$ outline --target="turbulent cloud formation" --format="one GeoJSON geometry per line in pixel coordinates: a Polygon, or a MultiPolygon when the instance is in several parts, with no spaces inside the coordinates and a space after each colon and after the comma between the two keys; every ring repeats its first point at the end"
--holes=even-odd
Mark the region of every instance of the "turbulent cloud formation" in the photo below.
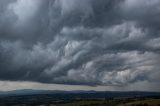
{"type": "Polygon", "coordinates": [[[159,32],[160,26],[160,0],[1,0],[0,3],[0,80],[23,81],[30,81],[46,83],[60,84],[83,85],[95,86],[97,85],[124,86],[140,82],[155,83],[160,81],[159,74],[160,76],[160,36],[159,32]]]}

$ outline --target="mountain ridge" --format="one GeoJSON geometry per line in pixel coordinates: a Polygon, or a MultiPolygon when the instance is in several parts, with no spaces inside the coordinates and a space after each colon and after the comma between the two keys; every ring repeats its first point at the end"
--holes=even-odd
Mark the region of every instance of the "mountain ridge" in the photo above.
{"type": "Polygon", "coordinates": [[[14,96],[18,95],[16,96],[27,95],[40,95],[47,94],[52,95],[57,94],[55,95],[62,94],[83,94],[87,95],[98,94],[104,95],[104,94],[108,96],[119,96],[117,95],[122,96],[120,95],[125,96],[135,96],[139,95],[142,96],[146,96],[159,95],[160,97],[160,92],[148,91],[101,91],[87,90],[89,91],[81,90],[74,90],[70,91],[60,90],[42,90],[26,89],[22,89],[20,90],[4,91],[0,91],[0,96],[14,96]]]}

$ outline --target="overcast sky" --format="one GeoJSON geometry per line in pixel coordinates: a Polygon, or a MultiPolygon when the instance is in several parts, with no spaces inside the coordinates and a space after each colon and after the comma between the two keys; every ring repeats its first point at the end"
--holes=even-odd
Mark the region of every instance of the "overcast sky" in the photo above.
{"type": "Polygon", "coordinates": [[[160,91],[160,65],[160,0],[0,0],[0,90],[26,89],[24,88],[33,89],[53,89],[70,90],[139,90],[160,91]]]}

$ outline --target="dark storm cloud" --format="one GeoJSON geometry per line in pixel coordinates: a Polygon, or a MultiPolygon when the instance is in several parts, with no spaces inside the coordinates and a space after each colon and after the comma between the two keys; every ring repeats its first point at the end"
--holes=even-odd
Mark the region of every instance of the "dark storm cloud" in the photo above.
{"type": "Polygon", "coordinates": [[[52,83],[86,85],[115,85],[120,86],[130,84],[141,81],[148,81],[155,82],[160,80],[158,75],[160,75],[159,70],[160,54],[159,56],[160,40],[159,34],[160,12],[160,1],[158,0],[115,0],[59,0],[15,0],[11,2],[8,0],[1,0],[0,3],[0,59],[0,80],[16,80],[34,81],[48,83],[52,83]]]}

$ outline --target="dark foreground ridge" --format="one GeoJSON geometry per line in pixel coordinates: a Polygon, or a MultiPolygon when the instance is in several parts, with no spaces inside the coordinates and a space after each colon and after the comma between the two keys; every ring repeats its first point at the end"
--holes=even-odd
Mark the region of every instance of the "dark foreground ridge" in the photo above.
{"type": "MultiPolygon", "coordinates": [[[[127,103],[126,101],[143,100],[146,98],[158,99],[159,101],[160,96],[160,92],[143,92],[135,91],[129,92],[111,91],[62,91],[54,90],[56,91],[48,90],[34,90],[27,89],[23,90],[19,90],[4,92],[0,92],[0,106],[40,106],[38,105],[47,106],[67,106],[67,105],[57,105],[60,104],[65,103],[76,102],[75,104],[79,103],[79,102],[83,101],[82,104],[85,102],[86,103],[107,103],[112,101],[112,103],[122,102],[127,103]],[[50,105],[52,104],[58,104],[56,105],[50,105]],[[121,99],[116,99],[119,98],[121,99]],[[122,99],[123,97],[123,101],[122,99]]],[[[93,106],[91,105],[80,105],[83,106],[93,106]]],[[[94,106],[102,106],[97,104],[97,105],[94,106]]],[[[69,105],[68,106],[72,106],[73,105],[69,105]]],[[[106,105],[101,105],[104,106],[106,105]]]]}

